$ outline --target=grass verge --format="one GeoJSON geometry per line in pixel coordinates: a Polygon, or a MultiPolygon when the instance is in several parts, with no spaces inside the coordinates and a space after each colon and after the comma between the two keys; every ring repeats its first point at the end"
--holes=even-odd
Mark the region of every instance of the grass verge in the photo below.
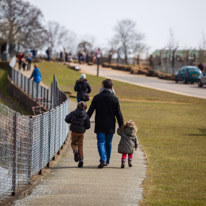
{"type": "Polygon", "coordinates": [[[7,90],[7,83],[8,71],[1,69],[0,70],[0,103],[1,103],[22,114],[29,115],[29,113],[14,99],[8,95],[7,90]]]}
{"type": "MultiPolygon", "coordinates": [[[[206,167],[206,152],[205,148],[206,142],[206,100],[178,95],[160,91],[145,88],[115,81],[114,82],[115,91],[120,100],[122,112],[125,120],[132,119],[136,122],[139,129],[138,135],[140,143],[142,144],[147,156],[148,167],[147,176],[143,184],[144,188],[143,200],[141,201],[141,205],[152,205],[156,206],[175,205],[206,205],[206,183],[205,179],[206,167]]],[[[43,79],[47,85],[51,82],[53,74],[56,74],[60,87],[64,91],[73,91],[74,84],[81,74],[69,69],[64,65],[56,63],[48,63],[44,62],[39,64],[43,79]]],[[[89,81],[92,88],[91,96],[94,96],[99,91],[101,84],[103,78],[89,75],[87,75],[89,81]]]]}

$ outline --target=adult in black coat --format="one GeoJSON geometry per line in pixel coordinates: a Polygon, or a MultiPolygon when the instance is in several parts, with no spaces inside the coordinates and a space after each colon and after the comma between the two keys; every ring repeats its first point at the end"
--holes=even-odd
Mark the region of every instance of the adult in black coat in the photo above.
{"type": "Polygon", "coordinates": [[[94,111],[95,110],[96,110],[95,121],[95,132],[97,135],[97,144],[98,150],[100,157],[100,163],[99,168],[103,168],[105,165],[109,164],[111,154],[113,134],[115,133],[115,123],[117,118],[117,120],[120,128],[123,124],[123,117],[120,108],[119,100],[118,99],[114,94],[112,90],[113,85],[112,80],[108,79],[107,79],[102,82],[102,84],[103,88],[101,92],[95,96],[94,97],[91,104],[87,114],[91,117],[94,111]]]}
{"type": "Polygon", "coordinates": [[[86,75],[85,74],[81,74],[80,79],[76,81],[74,88],[75,91],[77,91],[77,102],[84,101],[85,101],[85,102],[89,100],[89,95],[87,95],[91,92],[91,88],[86,78],[86,75]]]}

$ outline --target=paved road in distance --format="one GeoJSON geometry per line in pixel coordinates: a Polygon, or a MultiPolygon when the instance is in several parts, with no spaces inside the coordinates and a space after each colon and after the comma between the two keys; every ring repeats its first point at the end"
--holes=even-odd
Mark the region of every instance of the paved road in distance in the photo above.
{"type": "MultiPolygon", "coordinates": [[[[204,88],[199,88],[196,83],[192,84],[187,84],[179,83],[177,84],[173,81],[159,79],[155,77],[148,77],[141,75],[133,75],[128,72],[120,71],[107,68],[100,67],[99,74],[100,76],[117,80],[137,85],[149,88],[157,89],[158,90],[170,92],[183,95],[201,98],[206,99],[206,86],[202,87],[204,88]]],[[[72,64],[80,66],[82,72],[89,74],[96,75],[96,65],[92,66],[89,66],[85,64],[77,65],[79,64],[72,64]]]]}

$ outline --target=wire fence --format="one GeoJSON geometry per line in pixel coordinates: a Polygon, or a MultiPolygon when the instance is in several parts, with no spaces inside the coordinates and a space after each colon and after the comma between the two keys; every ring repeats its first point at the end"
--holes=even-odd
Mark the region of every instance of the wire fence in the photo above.
{"type": "Polygon", "coordinates": [[[4,105],[0,104],[0,201],[4,199],[10,195],[14,195],[19,188],[26,184],[30,183],[31,177],[36,174],[49,163],[50,160],[55,156],[62,146],[65,141],[68,134],[68,127],[64,120],[65,117],[68,112],[68,99],[64,93],[59,90],[58,84],[55,77],[52,83],[50,89],[43,87],[32,82],[18,71],[11,68],[9,76],[15,84],[35,100],[38,100],[41,105],[45,106],[48,110],[47,112],[34,116],[28,116],[22,115],[16,112],[4,105]]]}
{"type": "Polygon", "coordinates": [[[65,94],[60,91],[55,75],[51,85],[50,89],[47,88],[31,80],[24,75],[20,72],[11,67],[10,68],[9,75],[12,81],[20,88],[29,96],[35,101],[42,105],[43,107],[47,109],[51,109],[61,104],[65,99],[65,94]]]}

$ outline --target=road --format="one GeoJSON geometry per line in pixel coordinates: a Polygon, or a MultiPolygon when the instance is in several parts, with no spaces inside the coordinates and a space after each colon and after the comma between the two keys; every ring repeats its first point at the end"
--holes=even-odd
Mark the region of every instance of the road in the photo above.
{"type": "MultiPolygon", "coordinates": [[[[148,77],[141,75],[134,75],[127,72],[115,70],[109,68],[105,68],[101,67],[100,68],[99,76],[106,77],[104,78],[109,78],[133,84],[145,87],[169,92],[183,95],[188,96],[206,99],[206,87],[200,88],[195,84],[187,84],[179,83],[177,84],[173,81],[159,79],[155,77],[148,77]]],[[[96,65],[92,66],[89,66],[85,64],[77,65],[79,64],[71,64],[74,65],[80,66],[82,74],[83,73],[95,75],[96,75],[96,65]]]]}

